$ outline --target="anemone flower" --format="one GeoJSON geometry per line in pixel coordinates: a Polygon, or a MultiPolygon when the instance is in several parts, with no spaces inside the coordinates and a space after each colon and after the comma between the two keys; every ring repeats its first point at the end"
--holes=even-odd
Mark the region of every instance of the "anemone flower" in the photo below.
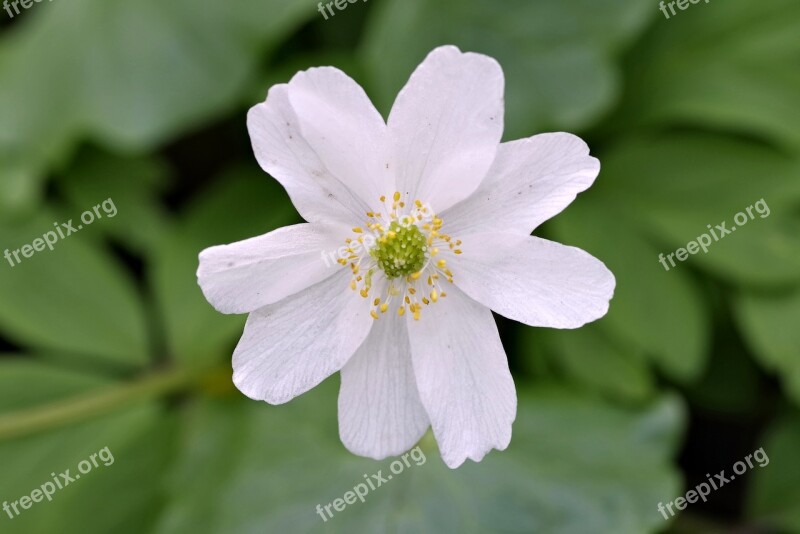
{"type": "Polygon", "coordinates": [[[595,180],[600,166],[581,139],[568,133],[549,133],[502,144],[504,75],[498,63],[489,57],[446,46],[433,50],[412,75],[385,122],[358,83],[331,66],[309,69],[270,89],[266,101],[249,110],[248,126],[255,154],[262,168],[280,182],[306,222],[236,243],[209,248],[201,253],[197,279],[207,299],[219,312],[250,315],[233,357],[233,382],[248,398],[283,404],[340,370],[339,426],[342,443],[355,454],[380,459],[409,450],[431,426],[445,464],[454,469],[468,458],[479,462],[489,450],[508,447],[517,404],[515,388],[492,312],[527,325],[562,329],[577,328],[606,314],[615,285],[614,275],[601,262],[584,251],[530,235],[537,226],[562,210],[595,180]]]}

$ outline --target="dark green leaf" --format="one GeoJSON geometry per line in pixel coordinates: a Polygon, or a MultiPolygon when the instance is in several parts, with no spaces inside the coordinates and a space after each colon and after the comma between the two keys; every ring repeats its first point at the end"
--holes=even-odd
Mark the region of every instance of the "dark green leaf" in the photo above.
{"type": "Polygon", "coordinates": [[[735,302],[735,309],[740,327],[754,354],[760,362],[770,370],[779,372],[786,391],[796,402],[800,403],[800,337],[800,290],[771,296],[752,294],[742,294],[735,302]]]}
{"type": "MultiPolygon", "coordinates": [[[[18,249],[21,263],[13,265],[2,258],[0,282],[0,330],[19,343],[37,349],[73,354],[75,358],[86,358],[116,363],[141,365],[147,362],[150,348],[143,307],[132,283],[121,267],[90,235],[98,227],[108,222],[107,218],[97,219],[91,225],[81,228],[81,212],[68,214],[63,218],[58,217],[50,210],[25,220],[0,225],[0,242],[8,248],[11,255],[18,249]],[[76,232],[68,236],[69,230],[63,229],[64,239],[54,233],[49,237],[60,237],[51,250],[44,248],[25,260],[21,248],[55,229],[54,223],[66,223],[71,219],[76,232]]],[[[121,213],[116,216],[132,225],[137,223],[121,213]]]]}
{"type": "Polygon", "coordinates": [[[750,518],[761,524],[770,526],[778,532],[796,532],[800,531],[800,475],[800,462],[797,457],[800,450],[800,418],[795,414],[784,418],[775,423],[762,443],[764,451],[769,459],[769,463],[762,468],[755,469],[753,489],[749,496],[748,509],[750,518]]]}

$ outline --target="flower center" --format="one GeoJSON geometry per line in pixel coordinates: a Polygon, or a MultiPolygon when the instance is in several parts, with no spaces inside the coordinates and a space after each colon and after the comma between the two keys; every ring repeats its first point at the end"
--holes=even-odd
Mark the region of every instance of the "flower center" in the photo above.
{"type": "Polygon", "coordinates": [[[367,212],[366,231],[360,227],[353,228],[355,236],[345,240],[348,257],[337,260],[343,265],[349,264],[352,270],[351,289],[359,292],[363,298],[370,299],[373,292],[377,294],[371,301],[371,315],[375,319],[391,310],[401,316],[405,315],[407,309],[419,321],[423,307],[435,303],[446,295],[442,288],[444,282],[453,283],[453,275],[447,267],[447,257],[460,254],[460,242],[441,232],[443,221],[434,214],[432,209],[418,200],[408,207],[399,192],[394,192],[392,204],[387,206],[386,196],[379,198],[386,209],[387,216],[373,212],[367,212]]]}
{"type": "Polygon", "coordinates": [[[383,271],[388,279],[393,279],[403,276],[411,275],[423,269],[427,258],[427,241],[425,237],[416,225],[403,226],[393,220],[384,235],[378,238],[377,243],[369,252],[383,271]]]}

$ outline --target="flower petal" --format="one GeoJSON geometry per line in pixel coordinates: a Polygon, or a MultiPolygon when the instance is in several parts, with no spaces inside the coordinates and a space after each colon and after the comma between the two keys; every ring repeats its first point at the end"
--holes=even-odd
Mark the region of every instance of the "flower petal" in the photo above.
{"type": "Polygon", "coordinates": [[[286,190],[301,216],[309,222],[334,221],[350,225],[357,221],[361,221],[368,206],[343,183],[320,159],[300,132],[298,118],[289,101],[287,84],[272,86],[265,102],[255,106],[249,111],[247,122],[254,153],[261,167],[279,181],[286,190]]]}
{"type": "Polygon", "coordinates": [[[502,144],[492,167],[476,192],[468,198],[440,215],[447,223],[449,232],[459,236],[492,231],[528,234],[543,222],[559,213],[575,199],[576,195],[591,186],[600,171],[600,163],[596,158],[589,156],[589,148],[580,138],[568,133],[548,133],[521,140],[502,144]]]}
{"type": "Polygon", "coordinates": [[[201,252],[199,257],[198,282],[207,300],[221,313],[247,313],[278,301],[333,275],[340,266],[336,261],[335,254],[342,242],[342,237],[348,235],[349,229],[330,225],[301,224],[278,229],[267,234],[231,244],[211,247],[201,252]]]}
{"type": "MultiPolygon", "coordinates": [[[[311,68],[295,75],[289,83],[289,98],[298,118],[303,136],[325,166],[367,204],[374,207],[379,205],[379,196],[390,194],[394,189],[394,178],[388,164],[387,133],[386,124],[361,87],[340,70],[331,67],[311,68]]],[[[362,210],[359,220],[365,215],[362,210]]]]}
{"type": "Polygon", "coordinates": [[[469,298],[456,287],[448,289],[447,298],[425,308],[421,320],[408,322],[414,371],[421,400],[427,411],[443,459],[450,468],[458,467],[468,458],[478,462],[493,448],[503,450],[508,446],[511,436],[511,427],[516,415],[516,392],[504,350],[492,315],[489,309],[469,298]]]}
{"type": "Polygon", "coordinates": [[[377,321],[365,341],[341,371],[341,387],[339,397],[339,431],[342,442],[353,453],[379,460],[400,454],[410,449],[424,434],[430,423],[419,398],[411,360],[410,347],[405,319],[393,314],[388,314],[377,321]]]}
{"type": "Polygon", "coordinates": [[[606,314],[615,288],[615,278],[602,262],[580,249],[526,235],[495,233],[465,235],[461,248],[463,252],[451,267],[455,284],[471,297],[503,316],[529,325],[557,328],[577,328],[606,314]]]}
{"type": "Polygon", "coordinates": [[[374,322],[363,299],[348,288],[349,270],[343,270],[310,288],[250,314],[243,335],[233,355],[234,383],[245,395],[256,400],[264,400],[271,404],[282,404],[311,389],[344,366],[367,336],[374,322]]]}
{"type": "Polygon", "coordinates": [[[408,195],[408,200],[420,199],[440,212],[466,197],[476,189],[494,160],[503,132],[504,107],[503,103],[504,77],[500,65],[490,57],[473,53],[461,53],[457,47],[446,46],[434,49],[415,71],[395,102],[388,121],[389,133],[394,151],[393,157],[398,191],[408,195]]]}

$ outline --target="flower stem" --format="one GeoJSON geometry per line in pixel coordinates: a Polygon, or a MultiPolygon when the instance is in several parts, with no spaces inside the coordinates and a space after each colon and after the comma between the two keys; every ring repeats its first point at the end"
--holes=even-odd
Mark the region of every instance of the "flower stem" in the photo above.
{"type": "Polygon", "coordinates": [[[193,372],[183,369],[172,369],[145,375],[132,382],[58,401],[33,408],[23,409],[12,413],[0,415],[0,441],[13,439],[77,422],[110,412],[116,409],[186,389],[208,376],[208,372],[203,373],[193,372]]]}

